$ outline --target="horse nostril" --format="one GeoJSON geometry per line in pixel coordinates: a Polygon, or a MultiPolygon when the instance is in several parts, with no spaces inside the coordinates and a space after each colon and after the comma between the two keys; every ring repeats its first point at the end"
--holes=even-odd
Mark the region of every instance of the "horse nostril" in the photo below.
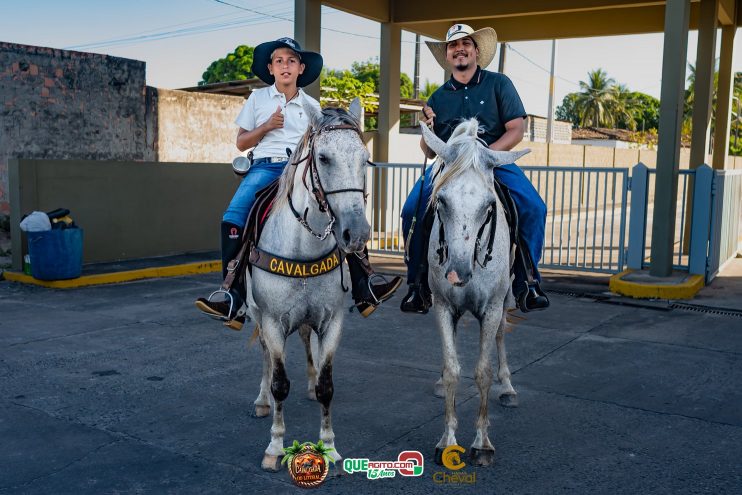
{"type": "Polygon", "coordinates": [[[343,232],[342,236],[343,240],[346,244],[350,244],[351,240],[351,236],[350,231],[349,229],[345,229],[343,232]]]}

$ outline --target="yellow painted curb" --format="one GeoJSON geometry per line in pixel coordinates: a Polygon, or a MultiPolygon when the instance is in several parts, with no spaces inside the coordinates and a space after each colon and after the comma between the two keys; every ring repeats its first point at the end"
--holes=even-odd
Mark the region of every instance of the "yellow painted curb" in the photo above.
{"type": "Polygon", "coordinates": [[[100,274],[82,276],[75,279],[52,281],[43,281],[19,272],[6,271],[3,275],[6,280],[52,288],[62,289],[127,282],[141,279],[170,277],[217,272],[222,268],[220,260],[209,261],[140,269],[100,274]]]}
{"type": "Polygon", "coordinates": [[[687,280],[681,283],[673,284],[655,284],[635,282],[623,280],[624,276],[633,272],[633,270],[626,270],[611,277],[609,283],[609,287],[611,291],[618,294],[635,298],[646,299],[692,299],[705,284],[703,275],[690,275],[687,280]]]}

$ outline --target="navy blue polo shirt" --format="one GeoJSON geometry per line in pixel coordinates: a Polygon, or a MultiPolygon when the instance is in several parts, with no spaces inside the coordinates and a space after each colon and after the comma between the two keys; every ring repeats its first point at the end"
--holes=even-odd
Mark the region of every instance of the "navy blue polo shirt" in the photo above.
{"type": "Polygon", "coordinates": [[[432,94],[427,103],[435,111],[434,130],[435,134],[444,141],[448,140],[456,126],[464,120],[475,116],[483,129],[479,136],[489,145],[496,141],[506,132],[505,123],[518,118],[525,118],[526,114],[523,104],[511,80],[503,74],[482,70],[479,66],[469,83],[460,83],[452,77],[432,94]]]}

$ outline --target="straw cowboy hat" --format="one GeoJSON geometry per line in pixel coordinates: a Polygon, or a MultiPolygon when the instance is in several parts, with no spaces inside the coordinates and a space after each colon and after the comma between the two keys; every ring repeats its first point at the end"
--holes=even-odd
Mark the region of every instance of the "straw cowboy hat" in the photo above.
{"type": "Polygon", "coordinates": [[[473,39],[479,51],[476,64],[483,68],[487,67],[491,63],[495,56],[497,41],[497,35],[494,29],[490,27],[486,27],[475,31],[471,26],[464,24],[456,23],[447,31],[445,41],[436,42],[432,41],[426,41],[426,43],[438,63],[446,70],[450,68],[446,58],[446,48],[448,43],[465,37],[469,37],[473,39]]]}
{"type": "Polygon", "coordinates": [[[304,87],[310,84],[320,75],[323,65],[323,57],[318,53],[307,51],[302,51],[301,46],[293,38],[284,37],[274,41],[264,42],[255,47],[253,55],[253,63],[250,70],[264,82],[270,85],[274,83],[275,79],[268,69],[271,62],[271,56],[276,49],[281,48],[289,48],[298,54],[301,59],[301,63],[305,65],[304,72],[298,76],[297,83],[297,87],[304,87]]]}

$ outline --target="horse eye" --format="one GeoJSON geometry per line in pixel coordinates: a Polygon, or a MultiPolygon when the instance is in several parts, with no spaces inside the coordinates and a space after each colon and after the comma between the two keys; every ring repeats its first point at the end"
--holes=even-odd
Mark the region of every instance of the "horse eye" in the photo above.
{"type": "Polygon", "coordinates": [[[318,157],[319,161],[324,164],[328,164],[329,162],[329,161],[326,155],[322,154],[321,153],[318,157]]]}
{"type": "Polygon", "coordinates": [[[438,198],[438,205],[444,208],[446,208],[446,203],[445,199],[441,197],[442,198],[438,198]]]}

